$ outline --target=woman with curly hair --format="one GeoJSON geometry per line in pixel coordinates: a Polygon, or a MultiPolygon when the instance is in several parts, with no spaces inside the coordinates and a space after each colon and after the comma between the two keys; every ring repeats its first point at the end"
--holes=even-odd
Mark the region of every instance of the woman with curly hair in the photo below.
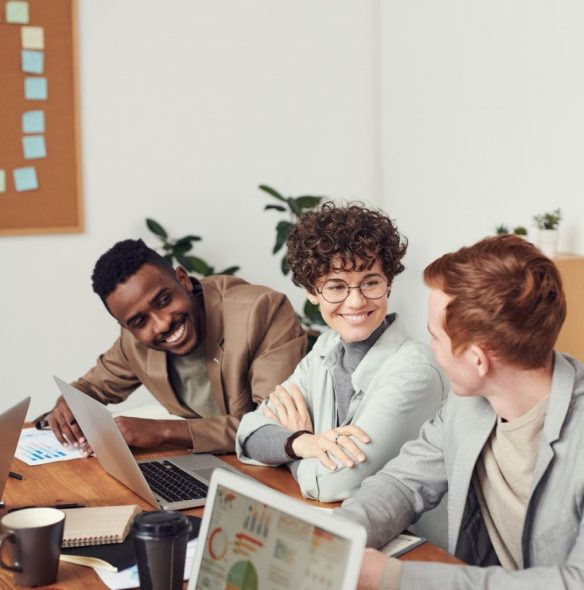
{"type": "Polygon", "coordinates": [[[445,384],[428,347],[409,339],[396,313],[388,314],[388,300],[394,278],[405,269],[401,261],[408,244],[385,213],[356,205],[340,206],[328,201],[319,209],[303,215],[289,236],[287,261],[295,284],[303,287],[310,301],[319,306],[323,318],[330,329],[319,337],[313,349],[300,363],[292,375],[255,411],[243,417],[237,434],[236,447],[239,459],[250,464],[273,465],[289,464],[304,496],[324,501],[342,500],[357,489],[364,478],[376,472],[398,453],[403,443],[417,436],[422,423],[437,412],[445,391],[445,384]]]}

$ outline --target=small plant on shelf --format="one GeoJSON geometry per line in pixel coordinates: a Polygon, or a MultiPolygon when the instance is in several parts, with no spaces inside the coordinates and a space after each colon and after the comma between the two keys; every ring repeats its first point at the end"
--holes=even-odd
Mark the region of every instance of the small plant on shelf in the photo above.
{"type": "Polygon", "coordinates": [[[561,210],[558,208],[553,211],[533,216],[533,220],[537,228],[541,230],[556,230],[558,227],[562,218],[561,210]]]}
{"type": "Polygon", "coordinates": [[[203,240],[200,236],[190,234],[177,239],[170,238],[165,228],[155,220],[147,217],[146,224],[149,230],[160,240],[161,244],[159,248],[161,255],[173,265],[177,264],[185,268],[187,271],[192,272],[200,276],[207,276],[216,274],[233,275],[241,268],[238,266],[232,266],[217,272],[214,267],[201,258],[190,254],[194,243],[203,240]]]}
{"type": "Polygon", "coordinates": [[[510,233],[509,228],[506,224],[502,223],[497,226],[495,230],[497,235],[502,235],[510,233]]]}
{"type": "Polygon", "coordinates": [[[526,228],[523,226],[516,226],[513,230],[513,234],[520,236],[527,236],[528,233],[526,228]]]}

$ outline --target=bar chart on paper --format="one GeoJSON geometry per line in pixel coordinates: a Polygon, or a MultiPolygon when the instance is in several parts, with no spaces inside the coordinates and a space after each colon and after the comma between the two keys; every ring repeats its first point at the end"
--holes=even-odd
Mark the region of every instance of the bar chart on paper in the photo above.
{"type": "Polygon", "coordinates": [[[61,445],[54,435],[52,431],[41,431],[34,428],[27,428],[22,431],[15,454],[16,458],[29,465],[37,465],[66,460],[81,458],[82,454],[80,450],[73,448],[66,448],[61,445]]]}

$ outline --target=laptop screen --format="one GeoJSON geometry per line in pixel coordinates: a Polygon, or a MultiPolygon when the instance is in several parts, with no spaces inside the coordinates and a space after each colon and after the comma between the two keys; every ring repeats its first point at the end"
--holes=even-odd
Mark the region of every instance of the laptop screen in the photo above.
{"type": "Polygon", "coordinates": [[[264,588],[311,590],[334,590],[342,587],[343,577],[347,566],[350,541],[313,525],[305,521],[229,489],[222,485],[218,485],[206,539],[199,539],[205,546],[195,589],[205,590],[260,590],[264,588]]]}

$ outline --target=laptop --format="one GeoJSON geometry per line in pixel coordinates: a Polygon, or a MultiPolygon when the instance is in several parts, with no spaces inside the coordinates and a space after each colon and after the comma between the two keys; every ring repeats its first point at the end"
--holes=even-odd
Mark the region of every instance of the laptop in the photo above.
{"type": "Polygon", "coordinates": [[[234,468],[210,454],[191,454],[136,461],[108,409],[101,403],[54,376],[55,381],[101,466],[111,475],[156,508],[175,510],[185,509],[204,505],[206,501],[208,486],[213,470],[219,467],[237,472],[234,468]]]}
{"type": "Polygon", "coordinates": [[[199,534],[193,566],[187,590],[204,590],[282,588],[293,588],[299,590],[355,590],[357,584],[366,537],[366,531],[360,524],[326,513],[256,482],[219,468],[213,474],[199,534]]]}
{"type": "Polygon", "coordinates": [[[31,397],[28,397],[23,400],[0,415],[0,499],[1,499],[9,473],[10,467],[13,460],[23,426],[29,406],[31,397]]]}

